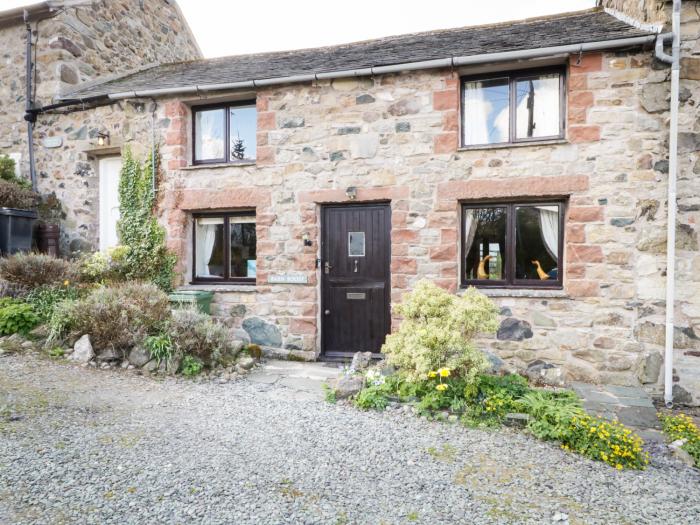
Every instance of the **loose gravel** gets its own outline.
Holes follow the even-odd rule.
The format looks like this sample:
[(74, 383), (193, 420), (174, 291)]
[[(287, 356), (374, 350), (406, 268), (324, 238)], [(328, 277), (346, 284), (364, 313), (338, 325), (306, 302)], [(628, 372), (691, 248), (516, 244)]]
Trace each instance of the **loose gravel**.
[(242, 379), (230, 384), (196, 383), (180, 379), (158, 381), (127, 372), (86, 369), (25, 355), (0, 358), (0, 524), (130, 524), (155, 523), (260, 524), (538, 523), (700, 523), (700, 472), (675, 461), (661, 444), (652, 448), (652, 463), (645, 472), (618, 472), (605, 465), (582, 458), (518, 432), (469, 430), (457, 425), (429, 422), (393, 409), (385, 413), (361, 412), (352, 407), (299, 398), (287, 387)]

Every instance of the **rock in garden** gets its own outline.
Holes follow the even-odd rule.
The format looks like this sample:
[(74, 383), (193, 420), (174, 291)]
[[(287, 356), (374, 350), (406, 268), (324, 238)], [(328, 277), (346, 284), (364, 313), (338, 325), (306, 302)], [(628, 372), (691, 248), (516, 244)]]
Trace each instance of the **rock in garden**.
[(335, 395), (337, 399), (344, 399), (352, 396), (358, 393), (364, 387), (364, 378), (360, 376), (342, 376), (336, 382), (334, 388)]
[(354, 371), (360, 371), (364, 370), (369, 367), (372, 357), (372, 352), (356, 352), (353, 356), (351, 364), (350, 369)]
[(565, 380), (564, 373), (561, 368), (541, 360), (536, 360), (529, 364), (525, 372), (525, 373), (531, 381), (551, 386), (565, 386)]
[(153, 359), (142, 366), (142, 370), (146, 371), (147, 372), (153, 372), (158, 369), (159, 363), (154, 359)]
[(242, 324), (243, 329), (247, 332), (250, 338), (251, 342), (263, 346), (278, 348), (282, 347), (282, 338), (279, 330), (276, 326), (257, 317), (250, 317), (252, 318), (245, 319)]
[(523, 428), (527, 426), (529, 422), (529, 415), (522, 413), (506, 413), (504, 420), (504, 425), (517, 428)]
[(497, 332), (497, 339), (502, 340), (521, 341), (528, 338), (532, 338), (533, 334), (530, 323), (526, 321), (517, 319), (512, 317), (510, 317), (503, 320), (500, 325)]
[(97, 354), (97, 361), (112, 361), (121, 360), (122, 356), (121, 352), (117, 350), (112, 347), (108, 347), (99, 351)]
[(245, 370), (249, 370), (252, 369), (255, 364), (255, 359), (251, 357), (242, 357), (238, 362), (237, 364), (242, 368)]
[(90, 362), (95, 356), (95, 354), (88, 334), (85, 334), (77, 340), (73, 348), (73, 352), (69, 358), (70, 360), (84, 363)]
[(141, 367), (148, 363), (151, 359), (150, 353), (144, 348), (140, 346), (136, 346), (130, 351), (128, 355), (128, 362), (137, 367)]

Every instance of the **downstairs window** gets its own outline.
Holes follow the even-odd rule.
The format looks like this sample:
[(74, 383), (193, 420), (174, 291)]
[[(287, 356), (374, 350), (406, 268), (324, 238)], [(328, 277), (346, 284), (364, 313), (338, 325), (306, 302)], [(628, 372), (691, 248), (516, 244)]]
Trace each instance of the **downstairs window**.
[(564, 203), (560, 202), (533, 203), (463, 204), (462, 209), (462, 285), (522, 288), (542, 287), (561, 288), (563, 271), (563, 247)]
[(205, 283), (220, 282), (228, 282), (246, 284), (254, 284), (256, 277), (256, 221), (254, 212), (237, 212), (224, 214), (203, 214), (194, 216), (194, 261), (193, 282)]

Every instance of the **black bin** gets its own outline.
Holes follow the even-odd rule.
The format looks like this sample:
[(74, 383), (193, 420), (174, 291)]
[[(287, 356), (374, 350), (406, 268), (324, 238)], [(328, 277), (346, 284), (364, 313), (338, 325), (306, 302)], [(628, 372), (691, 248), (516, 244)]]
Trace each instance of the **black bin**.
[(37, 218), (37, 213), (34, 211), (0, 207), (0, 255), (8, 255), (22, 251), (26, 252), (32, 250), (32, 235), (34, 224)]

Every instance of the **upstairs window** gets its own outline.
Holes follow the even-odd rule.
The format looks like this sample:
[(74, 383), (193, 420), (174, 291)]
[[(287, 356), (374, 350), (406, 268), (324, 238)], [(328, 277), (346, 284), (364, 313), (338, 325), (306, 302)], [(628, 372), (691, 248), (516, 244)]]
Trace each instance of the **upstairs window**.
[(462, 210), (462, 285), (533, 288), (537, 287), (560, 288), (562, 284), (563, 266), (563, 232), (564, 202), (559, 202), (532, 203), (464, 204)]
[(462, 85), (462, 147), (475, 147), (491, 145), (555, 139), (564, 137), (564, 76), (562, 71), (557, 69), (537, 72), (520, 72), (484, 77), (464, 79)]
[(254, 162), (256, 157), (256, 141), (257, 119), (256, 107), (254, 100), (242, 103), (232, 103), (224, 105), (197, 107), (193, 109), (193, 141), (194, 147), (193, 160), (194, 164), (220, 163), (241, 163)]

